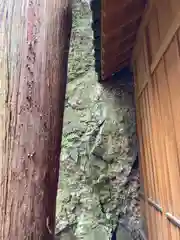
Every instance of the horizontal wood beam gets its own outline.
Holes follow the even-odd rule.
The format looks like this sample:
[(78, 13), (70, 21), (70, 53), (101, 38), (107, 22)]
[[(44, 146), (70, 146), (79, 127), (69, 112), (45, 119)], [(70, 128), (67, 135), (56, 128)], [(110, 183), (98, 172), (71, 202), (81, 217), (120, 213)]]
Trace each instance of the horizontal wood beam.
[(113, 28), (106, 33), (102, 32), (102, 39), (104, 38), (109, 39), (113, 39), (117, 37), (119, 37), (119, 35), (121, 35), (126, 36), (130, 34), (128, 33), (137, 32), (137, 30), (140, 24), (141, 18), (140, 20), (141, 15), (139, 16), (134, 19), (127, 20), (129, 21), (123, 25), (119, 26), (121, 27), (118, 26), (118, 28)]
[(144, 0), (136, 0), (136, 2), (132, 0), (122, 0), (120, 1), (116, 0), (110, 1), (108, 0), (108, 2), (103, 3), (102, 12), (102, 16), (103, 18), (108, 16), (108, 17), (113, 15), (117, 15), (119, 13), (125, 12), (130, 15), (132, 13), (131, 9), (133, 9), (135, 5), (137, 6), (136, 9), (139, 8), (144, 8)]
[(119, 71), (123, 68), (129, 64), (129, 61), (127, 61), (120, 63), (120, 64), (110, 68), (111, 67), (106, 66), (108, 67), (103, 67), (102, 70), (102, 77), (103, 75), (105, 79), (106, 78), (112, 76), (112, 74), (113, 74)]
[(112, 3), (117, 9), (117, 5), (118, 7), (122, 7), (128, 3), (129, 3), (133, 0), (113, 0), (113, 2), (108, 0), (103, 0), (102, 3), (102, 8), (103, 10), (107, 9), (105, 10), (113, 8), (112, 7)]
[(114, 45), (114, 42), (122, 43), (126, 41), (127, 40), (128, 40), (133, 37), (136, 37), (136, 31), (134, 28), (134, 31), (130, 31), (125, 34), (124, 35), (121, 31), (116, 33), (118, 34), (113, 36), (105, 35), (106, 36), (102, 37), (102, 41), (103, 45), (109, 44), (113, 42)]
[(119, 54), (116, 54), (116, 52), (112, 52), (111, 55), (107, 56), (109, 55), (106, 55), (102, 54), (102, 63), (109, 65), (113, 65), (117, 63), (116, 62), (120, 61), (125, 58), (130, 58), (131, 56), (132, 51), (133, 47), (133, 44), (132, 46), (128, 46), (125, 50), (124, 48), (124, 51), (119, 52)]
[(112, 36), (114, 37), (108, 35), (104, 35), (102, 38), (102, 42), (105, 46), (105, 44), (110, 44), (111, 42), (111, 45), (113, 40), (113, 45), (115, 41), (116, 42), (122, 43), (131, 38), (134, 36), (135, 38), (136, 34), (136, 31), (134, 30), (135, 31), (130, 31), (126, 33), (128, 34), (124, 34), (121, 32), (117, 32), (117, 35)]
[(125, 51), (123, 50), (126, 49), (133, 48), (135, 41), (136, 35), (134, 34), (131, 36), (130, 36), (123, 40), (122, 41), (118, 39), (114, 42), (113, 43), (113, 44), (108, 43), (110, 42), (106, 42), (106, 44), (102, 42), (102, 54), (104, 57), (108, 55), (108, 58), (112, 52), (116, 53), (117, 54)]
[(108, 63), (103, 63), (102, 65), (103, 69), (108, 70), (106, 69), (111, 69), (119, 67), (122, 63), (126, 62), (130, 59), (129, 55), (128, 57), (120, 59), (114, 63), (113, 62), (110, 66)]
[[(137, 4), (135, 1), (134, 4), (131, 4), (130, 7), (124, 9), (120, 9), (116, 14), (107, 14), (106, 17), (102, 17), (102, 23), (103, 21), (102, 30), (105, 33), (109, 31), (110, 29), (114, 28), (118, 28), (118, 27), (127, 23), (132, 19), (135, 19), (142, 15), (144, 8), (145, 7), (141, 4)], [(117, 6), (116, 7), (117, 9)]]

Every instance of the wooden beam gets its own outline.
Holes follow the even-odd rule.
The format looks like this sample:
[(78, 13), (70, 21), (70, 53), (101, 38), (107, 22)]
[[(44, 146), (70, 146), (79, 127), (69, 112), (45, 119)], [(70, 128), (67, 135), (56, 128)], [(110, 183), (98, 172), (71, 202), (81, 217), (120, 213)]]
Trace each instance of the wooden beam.
[(146, 27), (150, 17), (152, 10), (153, 5), (153, 1), (148, 1), (148, 4), (144, 10), (143, 14), (142, 15), (142, 21), (138, 30), (136, 38), (136, 43), (135, 47), (133, 51), (132, 58), (132, 63), (133, 65), (133, 61), (137, 58), (137, 55), (139, 51), (140, 43), (141, 43), (140, 39), (142, 39), (144, 32), (144, 28)]
[[(136, 32), (132, 32), (131, 34), (127, 35), (123, 38), (117, 38), (119, 39), (115, 38), (116, 41), (114, 41), (120, 44), (122, 44), (127, 41), (128, 41), (132, 38), (134, 37), (135, 39), (136, 35)], [(105, 47), (106, 42), (107, 44), (107, 45), (111, 43), (109, 42), (111, 42), (109, 38), (105, 39), (103, 39), (102, 42)]]
[(0, 138), (0, 239), (3, 240), (13, 239), (18, 240), (28, 239), (41, 240), (54, 240), (56, 200), (59, 172), (59, 160), (63, 120), (65, 92), (67, 79), (67, 69), (69, 45), (72, 18), (71, 17), (72, 7), (68, 0), (1, 0), (0, 9), (1, 20), (0, 25), (1, 42), (0, 47), (0, 92), (4, 94), (0, 96), (0, 129), (1, 133)]
[(114, 76), (112, 75), (118, 72), (129, 64), (129, 61), (126, 62), (122, 63), (120, 66), (111, 70), (106, 71), (108, 70), (106, 70), (102, 72), (102, 80), (104, 80), (112, 76)]
[(110, 66), (106, 66), (108, 65), (103, 66), (102, 72), (105, 77), (110, 76), (114, 73), (119, 71), (124, 67), (128, 65), (129, 61), (130, 60), (125, 60), (124, 62), (116, 63), (116, 65)]
[(127, 2), (131, 2), (133, 0), (113, 0), (113, 2), (108, 0), (103, 0), (103, 10), (108, 9), (110, 9), (112, 6), (113, 5), (117, 7), (117, 6), (120, 7), (124, 6)]
[[(110, 14), (105, 16), (107, 17), (103, 17), (103, 21), (102, 30), (105, 34), (107, 32), (111, 29), (114, 28), (118, 28), (118, 27), (127, 23), (132, 19), (138, 18), (143, 13), (144, 7), (142, 4), (138, 4), (135, 2), (128, 7), (129, 8), (125, 7), (124, 9), (120, 9), (116, 14)], [(117, 6), (116, 7), (117, 9)]]
[(142, 7), (142, 5), (144, 9), (144, 0), (136, 0), (136, 2), (135, 2), (132, 0), (123, 0), (119, 1), (117, 0), (113, 0), (113, 2), (112, 2), (108, 0), (106, 3), (106, 0), (103, 6), (102, 12), (102, 16), (104, 17), (115, 15), (121, 12), (126, 11), (127, 13), (127, 9), (130, 9), (134, 4), (134, 2), (137, 6)]
[(107, 64), (106, 65), (103, 61), (103, 66), (102, 64), (104, 70), (105, 69), (112, 69), (118, 67), (123, 63), (128, 61), (130, 58), (130, 56), (129, 56), (125, 58), (123, 58), (117, 61), (112, 63), (111, 65)]
[(104, 58), (107, 54), (109, 58), (109, 56), (110, 56), (112, 52), (116, 54), (123, 52), (126, 49), (128, 49), (133, 47), (135, 42), (136, 35), (134, 33), (132, 36), (128, 36), (128, 37), (122, 40), (120, 39), (118, 39), (112, 44), (109, 42), (104, 43), (104, 40), (102, 43), (102, 56), (104, 56)]
[(138, 17), (138, 18), (128, 20), (128, 22), (123, 25), (119, 26), (120, 27), (113, 29), (115, 28), (113, 28), (106, 33), (102, 32), (102, 38), (105, 38), (106, 36), (106, 39), (113, 39), (117, 37), (117, 38), (121, 36), (126, 36), (132, 33), (133, 32), (137, 32), (137, 30), (140, 24), (141, 18), (140, 20), (141, 15), (139, 16)]
[(129, 47), (123, 50), (125, 51), (122, 51), (117, 54), (117, 52), (112, 52), (111, 55), (107, 56), (109, 55), (105, 55), (105, 57), (102, 53), (102, 61), (104, 64), (108, 64), (109, 66), (112, 65), (118, 61), (118, 60), (121, 61), (122, 59), (131, 57), (132, 49), (133, 49), (133, 45), (131, 46), (127, 46)]

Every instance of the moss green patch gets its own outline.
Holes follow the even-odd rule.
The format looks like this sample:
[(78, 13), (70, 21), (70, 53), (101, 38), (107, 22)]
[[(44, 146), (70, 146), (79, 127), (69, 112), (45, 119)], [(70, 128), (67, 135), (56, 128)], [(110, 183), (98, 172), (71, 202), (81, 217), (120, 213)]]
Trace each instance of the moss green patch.
[(74, 3), (73, 14), (73, 23), (72, 34), (70, 50), (69, 59), (69, 82), (74, 80), (81, 76), (86, 74), (86, 73), (93, 64), (93, 57), (92, 50), (93, 52), (92, 37), (91, 23), (90, 21), (91, 17), (91, 13), (86, 3), (83, 3), (79, 0)]
[[(127, 218), (127, 222), (133, 219), (138, 221), (138, 208), (132, 200), (137, 196), (138, 181), (134, 181), (125, 185), (128, 181), (127, 177), (131, 169), (132, 163), (132, 155), (129, 150), (132, 146), (132, 139), (136, 138), (135, 133), (134, 114), (128, 114), (134, 112), (134, 108), (132, 105), (130, 93), (125, 91), (123, 94), (115, 94), (114, 89), (107, 89), (98, 83), (96, 74), (94, 68), (94, 62), (92, 50), (92, 31), (90, 23), (91, 17), (91, 12), (87, 5), (78, 0), (74, 3), (73, 29), (69, 62), (69, 82), (67, 87), (66, 104), (64, 119), (60, 173), (59, 189), (57, 198), (56, 225), (56, 231), (61, 233), (61, 240), (73, 239), (81, 240), (110, 239), (112, 229), (116, 227), (119, 218), (121, 220)], [(116, 89), (120, 89), (117, 83)]]

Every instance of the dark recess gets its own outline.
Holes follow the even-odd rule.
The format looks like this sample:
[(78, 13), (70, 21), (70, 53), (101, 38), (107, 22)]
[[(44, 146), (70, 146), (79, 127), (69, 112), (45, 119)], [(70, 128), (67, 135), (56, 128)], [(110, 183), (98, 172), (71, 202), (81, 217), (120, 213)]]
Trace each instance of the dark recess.
[(91, 5), (92, 17), (92, 21), (93, 39), (94, 52), (95, 62), (95, 70), (98, 75), (98, 79), (100, 82), (101, 78), (101, 1), (99, 0), (91, 0)]

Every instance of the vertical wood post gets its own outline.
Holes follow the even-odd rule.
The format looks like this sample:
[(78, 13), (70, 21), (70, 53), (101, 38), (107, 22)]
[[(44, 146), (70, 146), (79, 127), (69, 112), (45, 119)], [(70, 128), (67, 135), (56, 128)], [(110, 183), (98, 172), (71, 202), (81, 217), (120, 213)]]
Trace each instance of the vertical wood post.
[(26, 239), (39, 240), (53, 239), (55, 223), (55, 212), (57, 188), (59, 172), (59, 158), (63, 119), (65, 93), (67, 77), (67, 66), (72, 17), (71, 16), (71, 5), (68, 0), (2, 0), (0, 6), (0, 240), (22, 240)]

